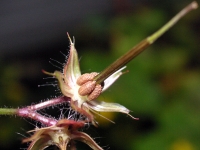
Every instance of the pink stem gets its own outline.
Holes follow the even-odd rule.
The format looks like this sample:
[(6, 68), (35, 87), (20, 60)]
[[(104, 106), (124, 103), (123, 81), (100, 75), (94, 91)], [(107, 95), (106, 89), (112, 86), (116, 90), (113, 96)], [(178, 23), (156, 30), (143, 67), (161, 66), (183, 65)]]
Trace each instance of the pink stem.
[(46, 117), (38, 113), (37, 112), (30, 109), (28, 108), (30, 107), (26, 107), (24, 108), (18, 109), (17, 115), (22, 117), (29, 118), (34, 119), (32, 120), (38, 121), (43, 124), (47, 126), (51, 126), (56, 124), (57, 122), (57, 120), (52, 118)]
[(64, 103), (68, 102), (70, 99), (70, 98), (63, 96), (61, 97), (60, 97), (53, 99), (43, 102), (39, 103), (40, 104), (33, 105), (18, 109), (17, 113), (16, 114), (16, 115), (27, 118), (30, 118), (36, 121), (38, 121), (47, 126), (51, 126), (56, 124), (59, 121), (53, 118), (47, 117), (46, 117), (36, 112), (38, 110), (48, 107), (53, 106)]
[(56, 98), (49, 100), (48, 100), (44, 102), (39, 103), (39, 104), (28, 106), (29, 108), (30, 109), (34, 111), (35, 109), (35, 111), (38, 110), (43, 109), (47, 107), (54, 106), (60, 104), (65, 103), (71, 100), (70, 99), (70, 98), (63, 96), (61, 97)]

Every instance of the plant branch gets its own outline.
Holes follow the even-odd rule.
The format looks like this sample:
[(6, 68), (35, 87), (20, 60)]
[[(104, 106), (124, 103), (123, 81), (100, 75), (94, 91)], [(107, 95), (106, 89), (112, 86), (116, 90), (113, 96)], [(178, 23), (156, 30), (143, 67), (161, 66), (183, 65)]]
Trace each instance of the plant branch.
[(63, 96), (62, 97), (58, 97), (53, 99), (42, 102), (34, 105), (28, 106), (29, 108), (30, 109), (34, 111), (34, 110), (38, 110), (43, 109), (47, 107), (55, 106), (56, 105), (68, 102), (69, 100), (70, 102), (70, 98)]
[(0, 108), (0, 115), (16, 115), (22, 117), (33, 119), (33, 120), (38, 121), (43, 124), (47, 126), (55, 125), (57, 122), (57, 120), (50, 117), (46, 117), (42, 115), (35, 111), (46, 108), (47, 107), (53, 106), (64, 103), (68, 102), (70, 99), (70, 98), (63, 96), (61, 97), (56, 98), (43, 102), (42, 102), (38, 104), (29, 106), (22, 108), (15, 109), (13, 108)]
[(30, 109), (28, 108), (30, 107), (26, 107), (24, 108), (18, 109), (16, 116), (17, 115), (21, 117), (33, 119), (34, 121), (38, 121), (43, 124), (47, 126), (51, 126), (56, 124), (58, 121), (56, 119), (48, 117), (46, 117), (38, 113), (37, 112)]

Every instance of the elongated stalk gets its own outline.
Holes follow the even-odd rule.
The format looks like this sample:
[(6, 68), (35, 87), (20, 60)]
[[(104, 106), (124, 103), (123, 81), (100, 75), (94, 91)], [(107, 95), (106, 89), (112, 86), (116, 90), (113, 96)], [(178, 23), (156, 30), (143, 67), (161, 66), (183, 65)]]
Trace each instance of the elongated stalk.
[(0, 115), (16, 115), (18, 110), (19, 109), (7, 108), (0, 108)]
[(40, 114), (35, 111), (29, 109), (29, 107), (25, 107), (25, 108), (18, 109), (18, 111), (16, 115), (24, 118), (29, 118), (33, 120), (37, 121), (47, 126), (51, 126), (56, 124), (57, 122), (57, 120), (51, 117), (47, 117)]
[(65, 103), (69, 101), (71, 99), (67, 97), (62, 96), (64, 97), (59, 97), (46, 101), (33, 105), (26, 107), (29, 109), (33, 111), (43, 109), (51, 106), (55, 106), (56, 105)]
[(142, 41), (137, 45), (114, 62), (105, 69), (94, 78), (97, 84), (103, 83), (102, 82), (116, 71), (121, 68), (134, 58), (143, 51), (169, 29), (179, 20), (189, 12), (192, 10), (196, 9), (198, 6), (197, 2), (194, 1), (187, 6), (176, 15), (167, 23), (161, 28), (156, 32)]
[(198, 5), (196, 1), (195, 1), (191, 3), (183, 9), (175, 16), (167, 23), (161, 28), (156, 32), (147, 38), (147, 39), (151, 44), (155, 41), (161, 36), (169, 29), (175, 24), (183, 17), (192, 10), (197, 9), (198, 7)]

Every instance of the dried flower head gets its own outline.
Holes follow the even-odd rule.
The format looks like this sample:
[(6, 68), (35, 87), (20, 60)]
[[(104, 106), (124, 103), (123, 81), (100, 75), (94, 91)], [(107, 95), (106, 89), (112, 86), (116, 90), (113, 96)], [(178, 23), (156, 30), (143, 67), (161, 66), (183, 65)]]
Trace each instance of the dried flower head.
[(94, 150), (103, 150), (90, 136), (83, 132), (79, 131), (80, 128), (84, 127), (84, 122), (78, 122), (71, 120), (63, 119), (59, 121), (58, 120), (57, 124), (52, 126), (38, 129), (36, 129), (28, 132), (35, 132), (32, 136), (23, 140), (23, 142), (31, 142), (28, 148), (28, 150), (42, 150), (52, 145), (58, 146), (57, 147), (61, 150), (66, 150), (67, 148), (72, 149), (76, 149), (74, 141), (79, 141), (84, 143), (91, 147)]

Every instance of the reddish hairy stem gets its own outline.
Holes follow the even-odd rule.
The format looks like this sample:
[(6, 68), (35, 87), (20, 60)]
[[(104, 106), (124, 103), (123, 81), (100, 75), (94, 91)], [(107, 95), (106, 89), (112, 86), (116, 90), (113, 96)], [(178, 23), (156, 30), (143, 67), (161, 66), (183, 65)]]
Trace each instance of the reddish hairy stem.
[(38, 121), (43, 124), (47, 126), (51, 126), (56, 124), (58, 121), (55, 119), (48, 117), (46, 117), (38, 113), (37, 112), (30, 109), (28, 108), (30, 107), (24, 107), (26, 108), (22, 108), (18, 110), (17, 115), (25, 118), (30, 118), (36, 121)]
[(48, 100), (44, 102), (39, 103), (34, 105), (28, 106), (29, 108), (30, 109), (34, 111), (46, 108), (47, 107), (54, 106), (60, 104), (65, 103), (71, 100), (70, 99), (70, 98), (63, 96), (64, 97), (53, 98), (55, 99)]
[(43, 102), (39, 103), (40, 104), (33, 105), (18, 109), (17, 113), (16, 114), (16, 115), (27, 118), (30, 118), (36, 121), (38, 121), (47, 126), (51, 126), (56, 124), (58, 121), (58, 120), (48, 117), (46, 117), (36, 112), (38, 110), (43, 109), (47, 107), (53, 106), (64, 103), (68, 102), (71, 99), (67, 97), (62, 96), (64, 97), (60, 97), (53, 99)]

